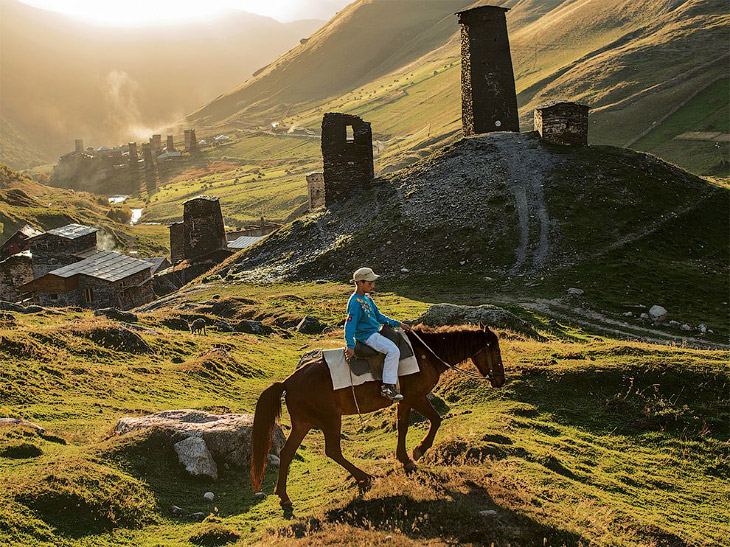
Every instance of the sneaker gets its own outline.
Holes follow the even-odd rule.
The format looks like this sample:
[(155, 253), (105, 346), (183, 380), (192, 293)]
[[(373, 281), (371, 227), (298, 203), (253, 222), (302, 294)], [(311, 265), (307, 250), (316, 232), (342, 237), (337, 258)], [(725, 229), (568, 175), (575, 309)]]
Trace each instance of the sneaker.
[(398, 393), (395, 385), (389, 384), (383, 384), (381, 387), (381, 395), (393, 401), (400, 401), (404, 398), (402, 394)]

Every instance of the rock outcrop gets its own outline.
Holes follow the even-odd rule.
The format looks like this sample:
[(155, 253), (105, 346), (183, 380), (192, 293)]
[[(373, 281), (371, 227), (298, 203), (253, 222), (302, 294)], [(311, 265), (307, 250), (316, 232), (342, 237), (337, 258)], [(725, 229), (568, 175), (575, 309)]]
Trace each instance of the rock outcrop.
[(433, 305), (415, 321), (433, 327), (449, 325), (470, 324), (482, 324), (494, 328), (508, 329), (538, 340), (542, 338), (533, 327), (510, 312), (498, 307), (490, 305), (472, 306), (462, 306), (444, 303)]
[[(181, 409), (165, 411), (141, 417), (124, 417), (119, 420), (114, 431), (121, 436), (131, 432), (155, 429), (163, 433), (175, 449), (179, 461), (191, 475), (204, 476), (217, 479), (220, 465), (241, 468), (247, 468), (250, 464), (251, 439), (253, 420), (253, 414), (228, 414), (216, 415), (197, 410)], [(273, 431), (271, 454), (277, 455), (285, 442), (285, 436), (277, 425)]]

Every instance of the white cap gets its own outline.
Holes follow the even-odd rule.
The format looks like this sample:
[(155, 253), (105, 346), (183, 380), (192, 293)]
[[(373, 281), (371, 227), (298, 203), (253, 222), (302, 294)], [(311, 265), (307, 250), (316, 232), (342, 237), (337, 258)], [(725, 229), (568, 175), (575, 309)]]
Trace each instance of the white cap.
[(351, 280), (351, 282), (362, 281), (374, 281), (378, 279), (380, 275), (375, 274), (371, 268), (363, 267), (355, 271)]

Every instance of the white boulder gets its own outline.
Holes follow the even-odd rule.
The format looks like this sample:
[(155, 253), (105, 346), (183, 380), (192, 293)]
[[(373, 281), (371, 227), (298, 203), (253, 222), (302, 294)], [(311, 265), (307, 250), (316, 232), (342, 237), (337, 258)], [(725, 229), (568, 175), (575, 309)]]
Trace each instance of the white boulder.
[(661, 321), (665, 318), (667, 314), (667, 310), (663, 307), (658, 305), (655, 305), (650, 308), (649, 313), (650, 318), (655, 321)]
[(582, 289), (576, 288), (569, 288), (567, 291), (568, 294), (573, 295), (579, 296), (584, 294), (584, 292)]
[(174, 447), (178, 457), (179, 462), (183, 465), (188, 473), (194, 476), (207, 476), (215, 479), (219, 478), (216, 464), (209, 451), (204, 440), (199, 437), (189, 437), (174, 444)]

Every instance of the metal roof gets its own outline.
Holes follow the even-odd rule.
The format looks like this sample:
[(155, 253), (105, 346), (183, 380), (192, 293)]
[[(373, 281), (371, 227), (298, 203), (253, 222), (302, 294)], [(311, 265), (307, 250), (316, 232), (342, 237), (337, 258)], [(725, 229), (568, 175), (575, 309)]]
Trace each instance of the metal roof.
[(227, 246), (230, 249), (236, 249), (238, 250), (246, 248), (252, 245), (261, 240), (265, 236), (241, 236), (234, 240), (228, 243)]
[(98, 251), (98, 252), (81, 261), (63, 267), (49, 272), (49, 274), (64, 278), (68, 278), (78, 274), (101, 279), (111, 282), (117, 281), (144, 270), (149, 270), (151, 265), (147, 261), (134, 258), (112, 251)]
[(70, 224), (62, 227), (50, 230), (47, 233), (62, 237), (69, 239), (75, 239), (88, 234), (99, 231), (97, 228), (90, 227), (77, 224)]

